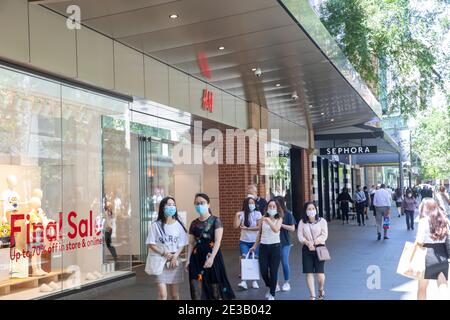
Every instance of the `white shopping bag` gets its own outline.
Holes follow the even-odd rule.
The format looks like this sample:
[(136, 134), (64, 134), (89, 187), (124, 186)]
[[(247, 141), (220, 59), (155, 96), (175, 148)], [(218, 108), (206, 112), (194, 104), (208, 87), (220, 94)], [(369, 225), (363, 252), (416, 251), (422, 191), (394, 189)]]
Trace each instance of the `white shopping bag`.
[(244, 259), (241, 259), (241, 278), (243, 281), (248, 280), (260, 280), (260, 275), (259, 260), (255, 259), (254, 253), (253, 251), (252, 256), (251, 260), (248, 253)]

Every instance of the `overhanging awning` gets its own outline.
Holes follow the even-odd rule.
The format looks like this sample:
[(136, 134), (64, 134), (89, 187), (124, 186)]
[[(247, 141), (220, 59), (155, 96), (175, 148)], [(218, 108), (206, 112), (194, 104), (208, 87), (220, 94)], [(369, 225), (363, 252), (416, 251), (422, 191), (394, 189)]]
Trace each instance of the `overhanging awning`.
[[(126, 1), (120, 0), (42, 0), (30, 1), (66, 16), (67, 5), (80, 6), (82, 24), (182, 71), (206, 81), (230, 93), (263, 106), (282, 117), (304, 127), (311, 127), (316, 130), (354, 125), (366, 122), (379, 115), (379, 110), (368, 101), (374, 99), (370, 92), (363, 93), (355, 88), (357, 80), (351, 81), (329, 56), (326, 50), (322, 50), (310, 34), (281, 1), (271, 0), (130, 0)], [(198, 53), (206, 55), (212, 78), (206, 78), (200, 71), (198, 60)], [(311, 15), (308, 19), (308, 26), (317, 25), (317, 30), (324, 30), (319, 19)], [(328, 33), (320, 31), (321, 41), (335, 42)], [(262, 77), (256, 77), (252, 68), (261, 68)], [(299, 99), (293, 100), (292, 94), (297, 92)], [(178, 14), (177, 20), (168, 17), (173, 14)]]

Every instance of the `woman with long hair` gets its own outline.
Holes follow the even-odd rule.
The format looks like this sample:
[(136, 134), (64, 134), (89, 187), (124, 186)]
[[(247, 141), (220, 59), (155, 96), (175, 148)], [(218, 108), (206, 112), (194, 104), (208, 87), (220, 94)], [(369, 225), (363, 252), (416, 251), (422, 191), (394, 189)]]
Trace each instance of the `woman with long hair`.
[[(159, 205), (158, 215), (157, 220), (152, 223), (150, 229), (146, 243), (150, 249), (164, 256), (167, 260), (162, 273), (155, 278), (158, 288), (158, 300), (167, 300), (167, 286), (169, 286), (171, 296), (173, 300), (179, 300), (179, 284), (183, 282), (183, 266), (179, 258), (179, 256), (188, 243), (186, 228), (179, 219), (175, 199), (169, 196), (162, 199)], [(165, 249), (161, 251), (161, 246)]]
[(260, 271), (266, 286), (269, 289), (266, 295), (266, 299), (271, 300), (275, 300), (275, 295), (278, 276), (278, 269), (280, 264), (281, 256), (280, 232), (283, 219), (284, 213), (279, 203), (273, 199), (268, 202), (262, 224), (256, 242), (250, 250), (250, 252), (254, 252), (259, 244), (259, 259)]
[(303, 272), (306, 276), (307, 285), (310, 292), (310, 300), (316, 300), (314, 280), (314, 274), (316, 274), (319, 286), (319, 299), (323, 300), (325, 296), (324, 285), (325, 284), (324, 261), (319, 261), (315, 247), (324, 246), (328, 236), (328, 230), (327, 221), (319, 216), (318, 210), (314, 202), (306, 202), (304, 209), (304, 213), (298, 227), (298, 239), (303, 246), (302, 249), (302, 258)]
[[(248, 253), (250, 248), (254, 245), (261, 224), (262, 214), (256, 210), (256, 200), (252, 197), (246, 197), (243, 202), (242, 211), (237, 212), (235, 217), (234, 224), (234, 228), (240, 228), (240, 241), (239, 243), (241, 258), (244, 259)], [(244, 290), (248, 289), (246, 281), (243, 280), (237, 285)], [(251, 286), (255, 289), (259, 288), (258, 281), (253, 281)], [(255, 252), (255, 255), (258, 256), (258, 247)]]
[(425, 270), (424, 279), (419, 279), (418, 291), (417, 295), (419, 300), (425, 300), (428, 286), (429, 280), (436, 280), (439, 288), (440, 294), (444, 295), (447, 291), (447, 287), (449, 263), (448, 261), (449, 255), (447, 250), (446, 241), (449, 235), (449, 223), (445, 214), (434, 199), (430, 198), (424, 198), (419, 207), (419, 217), (418, 230), (416, 238), (416, 244), (427, 249), (425, 265)]
[(395, 200), (397, 211), (398, 217), (400, 217), (402, 215), (404, 215), (404, 213), (402, 209), (403, 195), (401, 188), (397, 188), (394, 193), (393, 198), (394, 202)]
[(186, 268), (189, 273), (191, 298), (194, 300), (219, 300), (234, 299), (235, 295), (229, 283), (225, 268), (224, 260), (220, 248), (223, 235), (223, 226), (221, 220), (212, 214), (210, 207), (210, 199), (208, 195), (203, 193), (199, 193), (195, 195), (194, 201), (195, 209), (199, 217), (192, 222), (189, 229), (190, 238), (189, 242), (188, 259)]

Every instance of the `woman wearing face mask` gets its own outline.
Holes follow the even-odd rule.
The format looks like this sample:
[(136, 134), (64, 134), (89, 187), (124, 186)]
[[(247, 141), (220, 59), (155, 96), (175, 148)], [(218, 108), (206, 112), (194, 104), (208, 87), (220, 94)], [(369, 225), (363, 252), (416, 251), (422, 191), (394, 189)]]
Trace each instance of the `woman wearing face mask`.
[(186, 268), (189, 273), (191, 298), (194, 300), (219, 300), (234, 299), (235, 295), (229, 283), (226, 272), (223, 258), (220, 249), (223, 232), (223, 227), (219, 218), (211, 214), (209, 196), (203, 193), (197, 193), (194, 200), (195, 209), (199, 217), (192, 222), (189, 230), (190, 238), (189, 242), (188, 259)]
[[(158, 288), (158, 300), (167, 300), (167, 285), (169, 285), (171, 296), (173, 300), (179, 300), (179, 283), (183, 283), (183, 267), (178, 258), (180, 254), (188, 243), (188, 239), (186, 229), (178, 217), (175, 199), (171, 197), (166, 197), (160, 202), (157, 220), (151, 224), (150, 230), (147, 239), (146, 243), (150, 249), (166, 257), (167, 262), (161, 275), (156, 276), (156, 281)], [(157, 246), (159, 244), (164, 244), (164, 250)]]
[[(260, 228), (262, 216), (260, 212), (256, 210), (256, 205), (254, 197), (247, 197), (243, 203), (242, 211), (236, 213), (234, 224), (234, 228), (240, 228), (241, 232), (240, 239), (240, 250), (241, 258), (245, 258), (250, 249), (254, 244)], [(246, 281), (242, 281), (237, 285), (244, 290), (248, 289)], [(259, 286), (257, 281), (253, 281), (252, 287), (258, 290)], [(255, 255), (258, 256), (258, 247), (255, 252)]]
[(301, 244), (303, 244), (302, 251), (302, 256), (303, 272), (306, 276), (307, 285), (310, 292), (310, 300), (316, 300), (314, 280), (314, 274), (316, 274), (319, 286), (319, 299), (323, 300), (325, 295), (324, 286), (325, 281), (324, 266), (324, 261), (320, 261), (317, 256), (316, 247), (320, 246), (324, 246), (328, 236), (327, 220), (319, 217), (316, 205), (312, 202), (307, 202), (305, 205), (305, 210), (306, 214), (304, 214), (298, 228), (298, 238)]
[(412, 190), (408, 189), (406, 192), (406, 196), (403, 200), (401, 204), (401, 208), (402, 210), (405, 214), (406, 218), (407, 230), (414, 230), (414, 214), (415, 210), (418, 206), (418, 202), (417, 201), (413, 196)]
[(269, 289), (266, 295), (267, 300), (275, 300), (275, 295), (278, 276), (278, 270), (281, 259), (280, 231), (283, 219), (283, 211), (279, 203), (272, 199), (268, 203), (267, 207), (256, 242), (250, 250), (253, 253), (260, 244), (259, 253), (259, 259), (260, 271), (266, 285)]

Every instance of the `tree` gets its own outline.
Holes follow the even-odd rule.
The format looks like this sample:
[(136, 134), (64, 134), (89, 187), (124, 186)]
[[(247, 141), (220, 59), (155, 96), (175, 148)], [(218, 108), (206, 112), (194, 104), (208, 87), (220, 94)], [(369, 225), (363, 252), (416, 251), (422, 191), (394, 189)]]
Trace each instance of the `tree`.
[(416, 127), (412, 133), (412, 139), (413, 147), (420, 159), (422, 178), (426, 180), (441, 178), (446, 178), (450, 177), (450, 156), (449, 152), (450, 148), (450, 105), (445, 108), (440, 108), (434, 107), (422, 112), (418, 118), (418, 122)]

